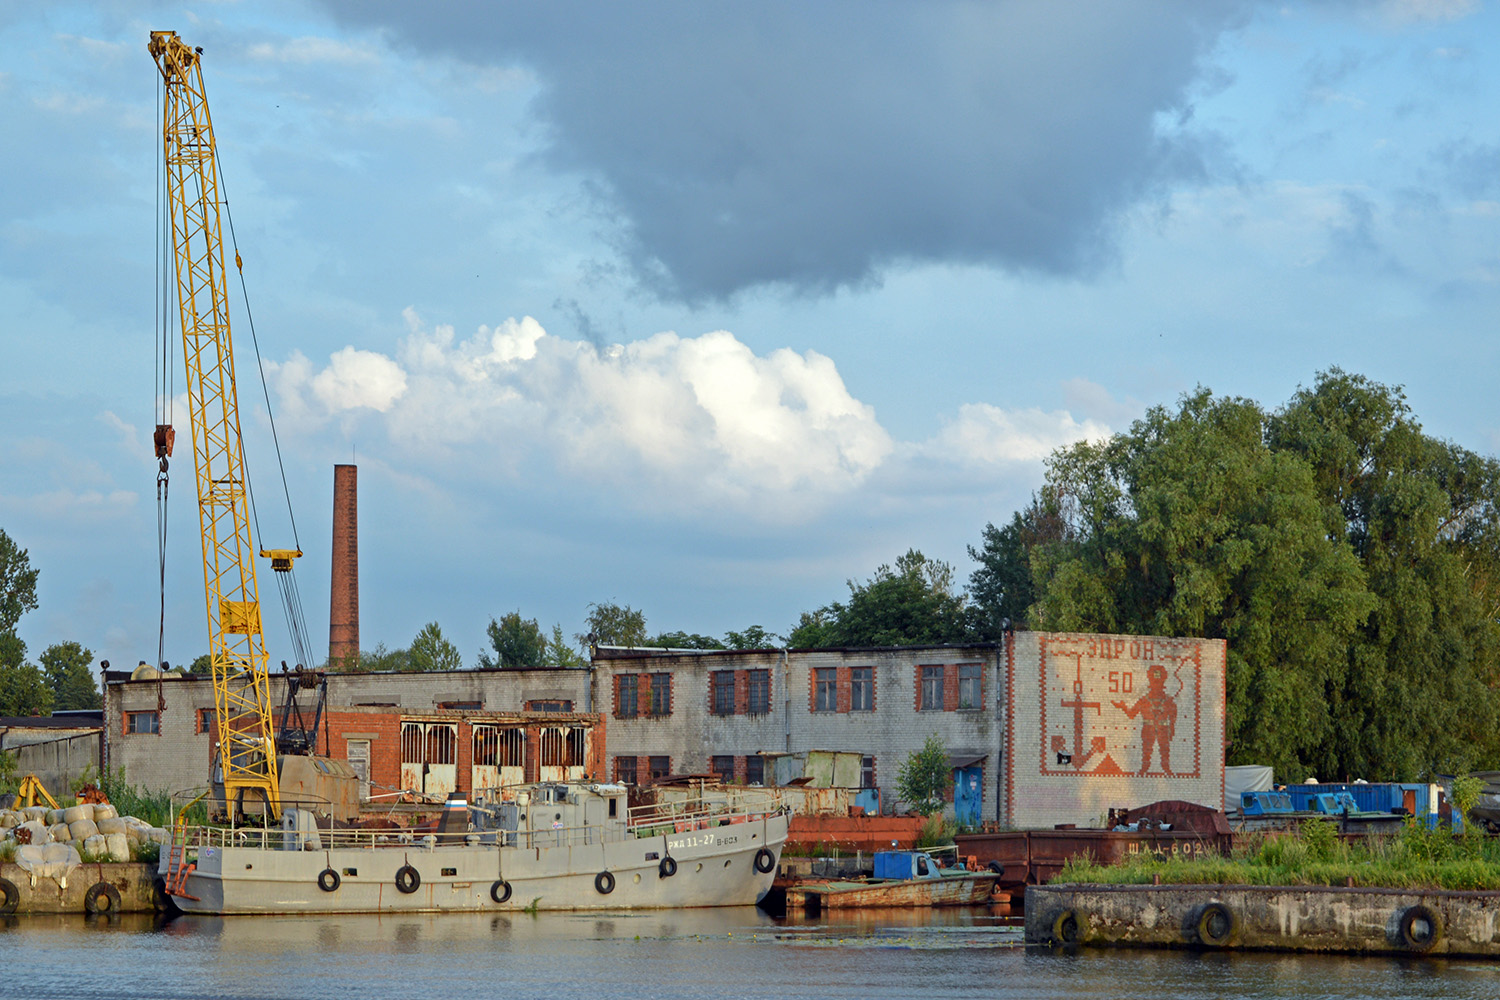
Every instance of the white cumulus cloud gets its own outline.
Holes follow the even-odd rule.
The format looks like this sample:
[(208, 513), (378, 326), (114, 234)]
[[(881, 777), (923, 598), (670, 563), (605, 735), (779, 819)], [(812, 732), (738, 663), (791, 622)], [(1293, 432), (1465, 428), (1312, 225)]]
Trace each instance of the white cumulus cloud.
[(1105, 425), (1093, 420), (1078, 421), (1067, 411), (1046, 412), (1038, 408), (1009, 411), (984, 402), (961, 405), (957, 418), (947, 423), (931, 443), (931, 447), (955, 461), (971, 465), (992, 465), (1043, 460), (1057, 448), (1083, 439), (1098, 440), (1108, 436), (1111, 430)]

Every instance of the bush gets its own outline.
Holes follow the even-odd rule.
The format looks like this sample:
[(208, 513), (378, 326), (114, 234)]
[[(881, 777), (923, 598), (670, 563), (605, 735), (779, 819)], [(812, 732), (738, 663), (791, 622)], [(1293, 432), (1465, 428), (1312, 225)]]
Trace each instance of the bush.
[(948, 765), (947, 747), (937, 734), (932, 734), (920, 749), (911, 753), (900, 766), (896, 784), (898, 796), (920, 814), (927, 815), (939, 812), (944, 808), (946, 794), (952, 785), (952, 772)]

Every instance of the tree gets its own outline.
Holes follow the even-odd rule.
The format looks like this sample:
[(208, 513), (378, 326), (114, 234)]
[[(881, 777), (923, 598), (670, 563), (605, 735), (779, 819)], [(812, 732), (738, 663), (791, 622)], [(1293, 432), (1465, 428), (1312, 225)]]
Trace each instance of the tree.
[(357, 672), (399, 672), (411, 670), (409, 651), (404, 649), (390, 650), (381, 641), (370, 651), (360, 650)]
[(930, 815), (943, 809), (947, 794), (953, 783), (952, 771), (949, 766), (947, 747), (939, 735), (933, 733), (924, 743), (922, 748), (912, 752), (900, 766), (896, 784), (898, 796), (915, 811), (923, 815)]
[(548, 643), (537, 621), (523, 619), (518, 611), (504, 614), (498, 622), (492, 618), (487, 628), (487, 634), (495, 657), (482, 652), (478, 662), (481, 669), (503, 669), (536, 668), (544, 665)]
[(647, 646), (645, 620), (643, 612), (611, 602), (591, 603), (586, 618), (587, 632), (574, 636), (582, 648), (587, 649), (593, 644), (633, 647)]
[(20, 548), (4, 531), (0, 529), (0, 634), (13, 635), (21, 617), (28, 611), (37, 608), (36, 589), (38, 570), (30, 567), (28, 551)]
[(76, 642), (67, 641), (50, 645), (40, 656), (39, 660), (54, 696), (53, 710), (99, 709), (101, 703), (99, 692), (92, 677), (93, 652)]
[(415, 671), (445, 671), (463, 669), (462, 657), (457, 648), (443, 636), (437, 621), (425, 625), (413, 640), (408, 652), (408, 669)]
[(1399, 391), (1334, 369), (1272, 414), (1250, 400), (1214, 396), (1203, 387), (1182, 397), (1175, 411), (1155, 406), (1123, 435), (1061, 449), (1048, 460), (1046, 483), (1029, 510), (1001, 530), (987, 527), (974, 589), (992, 621), (1030, 586), (1025, 624), (1036, 628), (1222, 638), (1227, 641), (1229, 761), (1270, 764), (1293, 781), (1307, 774), (1404, 779), (1500, 761), (1500, 735), (1490, 723), (1500, 709), (1500, 629), (1495, 618), (1500, 606), (1500, 465), (1422, 434)]
[(588, 660), (565, 640), (561, 624), (554, 624), (550, 638), (547, 643), (543, 666), (561, 669), (578, 669), (588, 666)]
[(643, 646), (678, 649), (719, 650), (726, 649), (725, 645), (713, 637), (677, 631), (666, 633), (661, 633), (644, 641)]
[(847, 604), (836, 602), (814, 612), (805, 613), (788, 638), (791, 645), (798, 648), (841, 646), (897, 646), (970, 641), (972, 637), (966, 619), (966, 595), (953, 593), (953, 566), (943, 561), (929, 559), (918, 550), (912, 549), (896, 560), (895, 568), (882, 564), (864, 584), (849, 580), (850, 597)]
[(774, 648), (785, 641), (782, 637), (769, 632), (760, 625), (751, 625), (742, 632), (730, 631), (726, 633), (724, 644), (727, 648), (738, 650), (745, 650)]
[(46, 677), (40, 669), (30, 664), (21, 664), (0, 666), (0, 716), (48, 716), (53, 709), (54, 697)]
[[(192, 660), (187, 673), (194, 675), (202, 675), (206, 676), (212, 674), (211, 655), (206, 653), (198, 656)], [(330, 669), (337, 669), (331, 666)]]

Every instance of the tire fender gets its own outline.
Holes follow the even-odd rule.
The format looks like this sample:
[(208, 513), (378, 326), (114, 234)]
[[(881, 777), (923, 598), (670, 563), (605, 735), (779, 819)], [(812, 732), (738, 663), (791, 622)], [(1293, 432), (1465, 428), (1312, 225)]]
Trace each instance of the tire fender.
[(338, 872), (330, 867), (323, 870), (319, 875), (317, 880), (320, 889), (326, 892), (334, 892), (340, 887), (341, 881), (341, 877)]
[(761, 848), (756, 852), (753, 863), (754, 869), (759, 873), (764, 874), (769, 873), (775, 869), (776, 865), (775, 855), (768, 848)]
[(658, 868), (659, 878), (669, 878), (676, 874), (678, 867), (675, 859), (669, 855), (662, 858)]
[(503, 904), (511, 898), (512, 892), (512, 886), (506, 881), (502, 879), (494, 882), (490, 888), (490, 895), (493, 902), (497, 904)]
[(108, 882), (100, 881), (91, 886), (86, 892), (84, 900), (85, 909), (88, 914), (110, 914), (119, 913), (121, 906), (121, 898), (117, 889)]
[(422, 882), (420, 876), (415, 868), (408, 864), (404, 865), (396, 871), (395, 880), (396, 888), (405, 895), (415, 892)]
[(1051, 926), (1051, 943), (1055, 945), (1073, 946), (1079, 943), (1087, 920), (1075, 910), (1069, 909), (1061, 912), (1054, 919)]
[(1238, 922), (1233, 911), (1222, 902), (1215, 901), (1207, 904), (1201, 909), (1194, 925), (1197, 940), (1202, 944), (1209, 947), (1222, 947), (1230, 941), (1238, 927)]
[(596, 891), (603, 895), (608, 895), (615, 889), (615, 879), (612, 873), (608, 871), (602, 871), (595, 877), (594, 884)]
[(0, 914), (11, 914), (17, 911), (19, 904), (19, 891), (16, 885), (8, 879), (0, 877)]
[(1431, 949), (1441, 937), (1443, 932), (1442, 924), (1435, 912), (1426, 905), (1419, 904), (1407, 908), (1400, 913), (1397, 925), (1398, 938), (1403, 947), (1413, 951), (1424, 952)]

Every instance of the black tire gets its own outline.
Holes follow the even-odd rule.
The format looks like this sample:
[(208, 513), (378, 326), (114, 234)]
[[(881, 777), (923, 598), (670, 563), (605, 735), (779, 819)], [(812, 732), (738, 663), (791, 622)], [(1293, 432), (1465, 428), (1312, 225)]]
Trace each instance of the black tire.
[(1427, 906), (1419, 904), (1407, 908), (1402, 912), (1398, 922), (1398, 935), (1402, 946), (1413, 951), (1424, 952), (1430, 950), (1437, 942), (1442, 934), (1442, 926), (1436, 914)]
[(1078, 944), (1082, 934), (1082, 920), (1074, 910), (1065, 910), (1055, 918), (1052, 925), (1051, 942), (1055, 945), (1072, 946)]
[(120, 912), (121, 904), (121, 898), (117, 889), (107, 882), (101, 881), (91, 886), (85, 894), (84, 903), (86, 912), (91, 915), (104, 914), (114, 914)]
[(0, 914), (12, 914), (17, 911), (19, 904), (19, 891), (16, 885), (7, 879), (0, 877)]
[(397, 889), (404, 894), (409, 894), (415, 892), (421, 883), (420, 875), (414, 867), (407, 864), (397, 870), (395, 877), (395, 884)]
[(497, 880), (491, 885), (490, 894), (493, 902), (497, 904), (503, 904), (511, 898), (512, 892), (512, 887), (506, 880)]
[(1004, 867), (999, 861), (992, 861), (987, 864), (987, 869), (997, 875), (1003, 876), (1004, 872)]
[(615, 879), (611, 872), (605, 871), (601, 871), (595, 878), (594, 883), (596, 890), (602, 895), (608, 895), (615, 889)]
[(1230, 940), (1237, 928), (1234, 912), (1221, 902), (1213, 902), (1204, 906), (1200, 912), (1195, 925), (1196, 939), (1202, 944), (1209, 947), (1222, 947)]
[(659, 878), (669, 878), (676, 874), (678, 866), (675, 860), (670, 855), (662, 858), (659, 864)]
[(341, 881), (341, 877), (338, 872), (331, 868), (325, 868), (319, 875), (317, 880), (320, 889), (326, 892), (334, 892), (340, 887)]
[(776, 865), (775, 855), (770, 850), (765, 848), (761, 848), (757, 852), (754, 858), (753, 865), (755, 870), (759, 873), (764, 874), (769, 873), (775, 869)]

